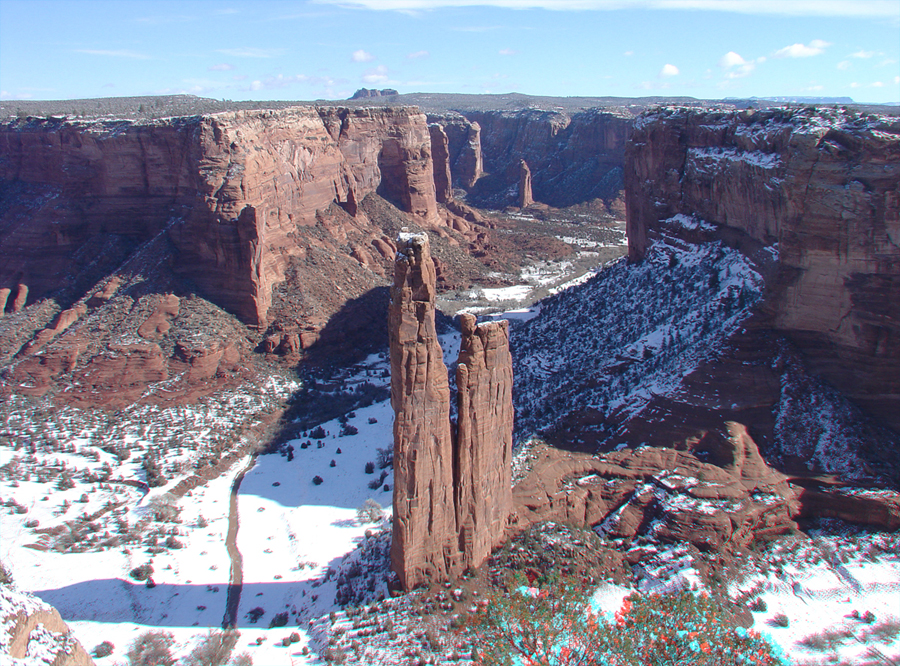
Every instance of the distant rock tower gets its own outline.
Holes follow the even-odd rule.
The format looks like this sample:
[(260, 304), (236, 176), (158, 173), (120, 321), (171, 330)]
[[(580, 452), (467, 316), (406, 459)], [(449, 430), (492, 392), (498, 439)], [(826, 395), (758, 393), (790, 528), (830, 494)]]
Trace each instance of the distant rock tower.
[(532, 175), (529, 167), (526, 161), (522, 158), (519, 165), (520, 172), (519, 177), (519, 207), (522, 208), (528, 207), (534, 203), (532, 192)]
[(391, 365), (391, 400), (394, 411), (394, 470), (392, 567), (404, 588), (452, 579), (469, 567), (480, 566), (493, 547), (502, 541), (511, 507), (512, 371), (507, 322), (493, 322), (476, 326), (474, 316), (462, 316), (463, 337), (457, 374), (459, 409), (458, 438), (451, 435), (449, 382), (435, 328), (435, 271), (427, 235), (402, 233), (399, 238), (389, 313)]

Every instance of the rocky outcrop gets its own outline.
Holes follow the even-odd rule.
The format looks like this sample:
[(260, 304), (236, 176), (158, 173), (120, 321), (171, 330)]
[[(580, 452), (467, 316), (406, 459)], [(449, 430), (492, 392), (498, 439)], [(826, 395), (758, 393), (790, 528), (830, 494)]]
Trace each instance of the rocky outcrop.
[[(377, 191), (425, 224), (438, 224), (431, 157), (431, 140), (424, 116), (413, 109), (354, 109), (300, 107), (278, 111), (237, 112), (149, 123), (88, 123), (53, 121), (14, 122), (0, 128), (0, 176), (10, 200), (0, 220), (0, 286), (28, 285), (34, 299), (46, 296), (75, 275), (84, 280), (82, 291), (115, 268), (135, 246), (165, 231), (176, 247), (175, 269), (195, 283), (207, 297), (255, 325), (266, 327), (273, 286), (282, 281), (289, 261), (309, 250), (302, 231), (317, 226), (317, 214), (336, 201), (355, 217), (363, 198)], [(23, 307), (28, 293), (20, 287), (12, 309)]]
[(727, 421), (723, 432), (706, 432), (704, 458), (715, 458), (719, 464), (700, 459), (696, 452), (645, 446), (593, 456), (548, 449), (540, 452), (529, 474), (513, 488), (513, 529), (523, 529), (530, 524), (548, 520), (590, 526), (608, 538), (629, 540), (639, 535), (655, 537), (667, 542), (688, 542), (702, 550), (727, 551), (743, 548), (760, 539), (765, 540), (797, 529), (796, 518), (837, 517), (893, 531), (900, 525), (900, 492), (885, 490), (873, 491), (802, 487), (799, 480), (782, 474), (766, 464), (745, 425)]
[(391, 364), (391, 400), (394, 411), (394, 517), (391, 553), (392, 567), (405, 590), (422, 584), (450, 580), (467, 569), (479, 566), (504, 537), (511, 505), (512, 371), (507, 322), (493, 322), (476, 326), (475, 318), (464, 314), (458, 372), (458, 426), (455, 438), (451, 431), (449, 382), (435, 328), (435, 268), (426, 234), (406, 234), (400, 236), (389, 313)]
[(29, 664), (44, 663), (53, 666), (93, 666), (93, 661), (78, 641), (72, 636), (69, 628), (60, 616), (57, 610), (30, 594), (14, 590), (4, 584), (0, 589), (0, 624), (6, 635), (0, 637), (0, 649), (13, 660), (26, 659)]
[(502, 207), (516, 203), (520, 160), (526, 160), (533, 175), (533, 197), (535, 201), (559, 207), (600, 199), (609, 207), (621, 197), (625, 145), (631, 132), (632, 113), (624, 110), (596, 109), (575, 113), (527, 109), (519, 111), (466, 111), (462, 114), (429, 114), (429, 121), (442, 124), (447, 134), (455, 182), (469, 191), (470, 200), (479, 205)]
[(436, 124), (430, 124), (429, 129), (431, 140), (431, 149), (434, 173), (433, 172), (436, 200), (440, 203), (447, 203), (452, 197), (452, 179), (447, 135), (441, 126)]
[(394, 412), (394, 481), (393, 504), (394, 515), (391, 553), (392, 567), (406, 590), (425, 582), (446, 580), (461, 572), (457, 542), (453, 490), (453, 449), (450, 426), (450, 394), (448, 376), (435, 327), (435, 271), (427, 235), (408, 234), (399, 238), (389, 313), (391, 372), (391, 401)]
[(730, 113), (670, 109), (651, 113), (638, 119), (626, 158), (629, 258), (639, 261), (666, 220), (680, 214), (716, 225), (719, 234), (738, 244), (750, 242), (767, 247), (777, 258), (777, 268), (769, 279), (765, 306), (776, 330), (788, 336), (802, 350), (811, 368), (894, 429), (900, 429), (900, 164), (900, 121), (838, 110), (784, 109)]
[(519, 169), (518, 198), (518, 206), (521, 208), (526, 208), (534, 203), (532, 192), (532, 177), (530, 168), (525, 160), (520, 160)]
[(464, 314), (460, 316), (461, 346), (456, 376), (458, 396), (458, 416), (456, 442), (456, 464), (455, 499), (460, 548), (463, 558), (463, 567), (475, 569), (490, 555), (492, 548), (503, 540), (512, 506), (511, 487), (512, 428), (514, 416), (512, 402), (512, 362), (509, 347), (508, 321), (487, 322), (477, 325), (474, 315)]

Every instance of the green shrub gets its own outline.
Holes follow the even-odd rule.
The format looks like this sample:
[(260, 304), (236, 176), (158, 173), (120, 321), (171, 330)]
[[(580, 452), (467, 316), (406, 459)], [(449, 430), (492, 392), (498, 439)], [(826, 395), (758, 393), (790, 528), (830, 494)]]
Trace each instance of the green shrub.
[(708, 597), (685, 591), (664, 595), (630, 595), (612, 619), (604, 618), (585, 610), (585, 591), (576, 581), (553, 581), (539, 593), (533, 588), (514, 589), (509, 595), (494, 595), (487, 606), (474, 617), (474, 628), (477, 635), (478, 657), (474, 662), (480, 666), (509, 666), (516, 662), (544, 666), (573, 666), (587, 664), (602, 666), (728, 666), (775, 666), (783, 663), (770, 645), (755, 632), (731, 625), (721, 609)]

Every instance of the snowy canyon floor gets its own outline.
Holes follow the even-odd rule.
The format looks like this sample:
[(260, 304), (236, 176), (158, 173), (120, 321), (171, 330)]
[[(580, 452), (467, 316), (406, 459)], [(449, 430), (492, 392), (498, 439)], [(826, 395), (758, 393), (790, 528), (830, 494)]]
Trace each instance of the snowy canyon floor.
[[(304, 385), (284, 373), (193, 407), (74, 416), (76, 409), (27, 411), (25, 402), (6, 402), (6, 437), (0, 446), (1, 560), (10, 567), (18, 585), (57, 607), (87, 650), (107, 640), (115, 649), (97, 664), (122, 663), (130, 641), (149, 628), (170, 631), (175, 636), (174, 654), (184, 658), (201, 637), (233, 616), (241, 633), (236, 652), (249, 652), (257, 665), (320, 663), (326, 655), (365, 664), (466, 663), (473, 637), (453, 630), (509, 571), (559, 570), (596, 579), (595, 607), (613, 613), (629, 591), (651, 592), (686, 587), (711, 590), (743, 624), (751, 624), (784, 650), (792, 663), (887, 663), (899, 653), (900, 615), (895, 604), (900, 585), (900, 542), (896, 534), (863, 530), (827, 521), (727, 558), (684, 545), (644, 539), (618, 543), (589, 531), (555, 523), (537, 525), (509, 542), (476, 575), (448, 588), (442, 586), (394, 598), (389, 591), (388, 550), (392, 476), (388, 459), (392, 441), (386, 351), (378, 351), (350, 367), (333, 368)], [(593, 270), (623, 252), (624, 233), (614, 225), (583, 225), (550, 219), (552, 235), (584, 251), (559, 261), (534, 261), (519, 273), (492, 276), (490, 284), (444, 296), (446, 310), (502, 314), (527, 323), (539, 314), (538, 298), (590, 278)], [(300, 413), (291, 438), (282, 438), (266, 452), (251, 452), (250, 441), (240, 441), (231, 457), (210, 466), (205, 478), (183, 484), (234, 421), (281, 408), (304, 388), (315, 403), (345, 405), (323, 422), (321, 409)], [(629, 357), (642, 358), (646, 347), (661, 351), (666, 335), (640, 330)], [(512, 233), (527, 233), (544, 221), (527, 211), (509, 216)], [(459, 333), (448, 327), (441, 340), (448, 368), (458, 356)], [(516, 460), (526, 469), (540, 443), (520, 448)]]

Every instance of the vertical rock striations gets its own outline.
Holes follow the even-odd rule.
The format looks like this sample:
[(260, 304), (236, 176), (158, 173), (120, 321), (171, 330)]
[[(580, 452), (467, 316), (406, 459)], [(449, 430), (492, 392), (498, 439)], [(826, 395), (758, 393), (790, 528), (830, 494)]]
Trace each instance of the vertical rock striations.
[(429, 129), (431, 140), (431, 149), (436, 200), (440, 203), (447, 203), (452, 197), (450, 160), (447, 134), (439, 124), (430, 124)]
[(426, 233), (400, 235), (389, 313), (391, 364), (391, 399), (394, 412), (394, 472), (392, 566), (404, 588), (450, 579), (470, 567), (478, 567), (504, 537), (511, 506), (512, 371), (507, 322), (493, 322), (476, 326), (475, 318), (465, 314), (462, 319), (462, 341), (457, 374), (459, 407), (458, 434), (455, 442), (451, 434), (449, 382), (435, 328), (435, 270)]
[(778, 261), (765, 304), (775, 327), (799, 345), (812, 368), (894, 429), (900, 429), (900, 178), (900, 123), (896, 119), (839, 110), (787, 109), (730, 113), (668, 108), (638, 118), (626, 156), (625, 177), (627, 196), (629, 254), (631, 260), (642, 260), (653, 235), (670, 228), (677, 214), (714, 223), (720, 236), (765, 245)]
[(404, 588), (409, 589), (427, 581), (447, 579), (459, 573), (460, 560), (456, 543), (456, 523), (453, 494), (453, 449), (449, 419), (450, 397), (448, 377), (435, 327), (435, 291), (436, 275), (427, 235), (423, 234), (402, 234), (399, 239), (389, 313), (389, 325), (391, 360), (391, 400), (394, 411), (394, 517), (391, 553), (392, 565)]
[(457, 456), (457, 476), (455, 494), (460, 547), (464, 567), (478, 567), (490, 554), (492, 547), (502, 541), (512, 505), (511, 482), (512, 428), (513, 418), (512, 395), (512, 369), (507, 321), (488, 322), (477, 326), (474, 315), (464, 314), (460, 318), (462, 337), (457, 374), (458, 403)]
[(531, 171), (526, 161), (523, 158), (519, 163), (518, 204), (520, 208), (525, 208), (533, 204), (534, 200), (532, 194), (532, 178)]

